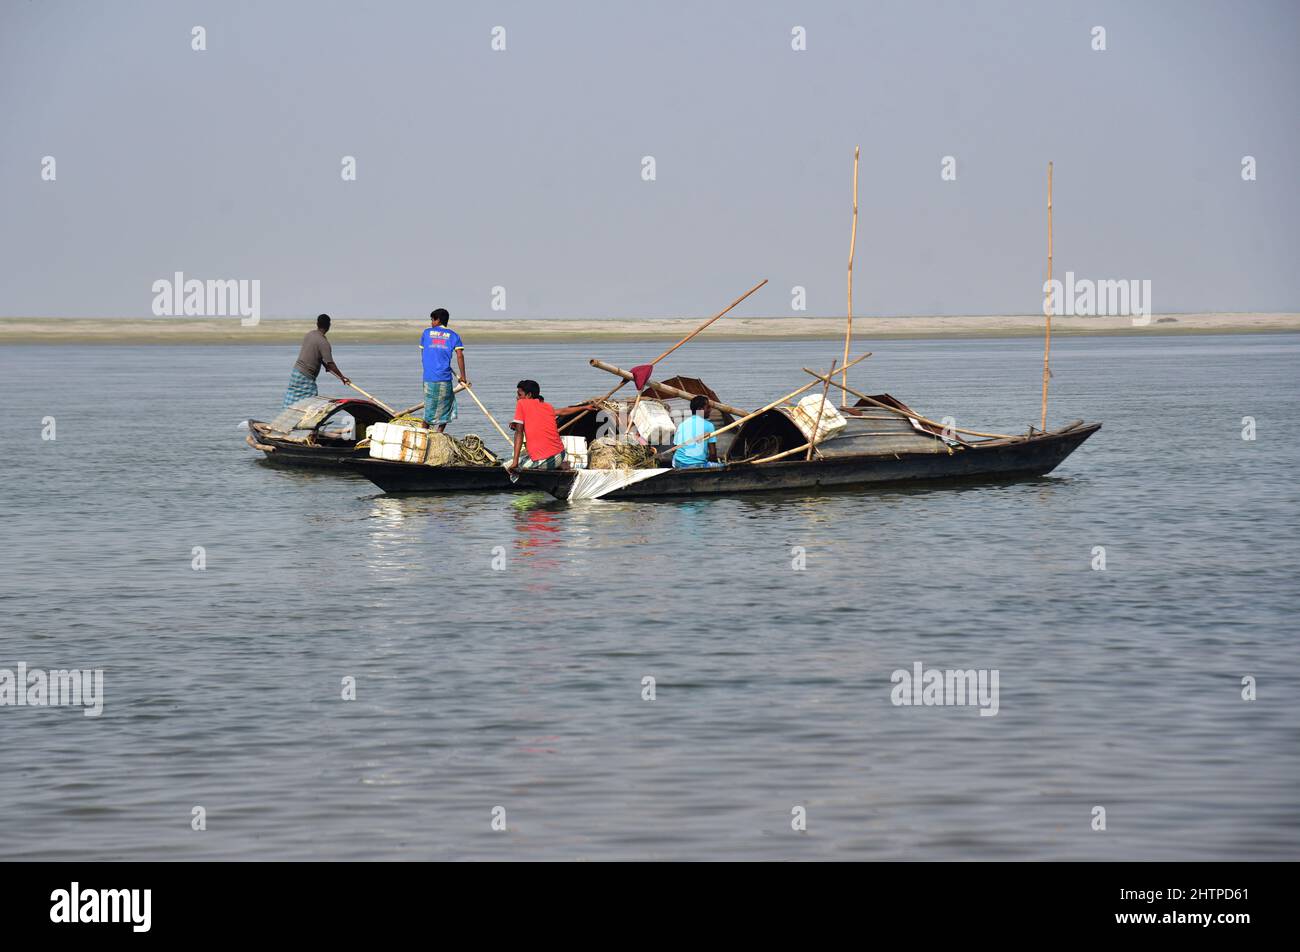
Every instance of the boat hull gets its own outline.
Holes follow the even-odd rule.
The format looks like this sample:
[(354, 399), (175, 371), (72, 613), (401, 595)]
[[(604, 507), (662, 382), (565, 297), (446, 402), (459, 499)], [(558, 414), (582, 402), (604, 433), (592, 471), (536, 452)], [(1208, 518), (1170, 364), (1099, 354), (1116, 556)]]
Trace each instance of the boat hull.
[[(627, 499), (701, 495), (943, 481), (995, 480), (1043, 476), (1053, 470), (1075, 449), (1100, 428), (1101, 424), (1088, 424), (1041, 436), (972, 446), (947, 454), (859, 455), (753, 464), (737, 463), (718, 469), (675, 470), (608, 493), (603, 499)], [(572, 472), (521, 470), (520, 483), (544, 490), (561, 499), (567, 499), (576, 474)]]
[(260, 439), (255, 439), (251, 433), (245, 440), (253, 448), (263, 452), (267, 463), (277, 466), (322, 470), (346, 471), (351, 463), (369, 458), (367, 448), (326, 447), (300, 444), (278, 440), (259, 433)]
[(367, 478), (387, 494), (434, 494), (446, 492), (481, 491), (515, 491), (524, 487), (520, 484), (512, 483), (503, 467), (449, 466), (435, 466), (368, 458), (350, 461), (347, 466), (349, 470)]

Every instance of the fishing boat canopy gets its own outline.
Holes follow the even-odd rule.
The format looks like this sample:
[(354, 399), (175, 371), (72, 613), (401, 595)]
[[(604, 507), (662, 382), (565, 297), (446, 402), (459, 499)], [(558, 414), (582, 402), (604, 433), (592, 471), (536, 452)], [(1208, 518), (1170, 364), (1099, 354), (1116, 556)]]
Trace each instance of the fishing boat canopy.
[[(914, 419), (860, 401), (857, 406), (845, 409), (845, 427), (819, 443), (815, 454), (820, 458), (872, 455), (917, 454), (946, 454), (952, 452), (949, 441)], [(795, 421), (794, 411), (782, 405), (762, 413), (739, 426), (726, 458), (731, 462), (766, 458), (805, 446), (809, 437)], [(871, 398), (910, 413), (910, 408), (887, 393)]]
[(282, 410), (263, 430), (263, 434), (288, 442), (300, 443), (319, 442), (322, 438), (354, 442), (362, 436), (370, 424), (391, 420), (391, 414), (371, 401), (357, 398), (334, 398), (310, 397), (298, 401)]

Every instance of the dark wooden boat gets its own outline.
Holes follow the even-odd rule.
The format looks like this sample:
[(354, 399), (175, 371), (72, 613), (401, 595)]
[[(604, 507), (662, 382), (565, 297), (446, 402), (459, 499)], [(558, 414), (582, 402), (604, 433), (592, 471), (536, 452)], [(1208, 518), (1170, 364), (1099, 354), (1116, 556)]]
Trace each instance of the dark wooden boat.
[(377, 422), (387, 422), (393, 418), (387, 410), (370, 400), (354, 398), (327, 398), (315, 397), (302, 400), (286, 408), (271, 422), (249, 420), (246, 441), (249, 446), (264, 453), (267, 461), (276, 465), (317, 469), (346, 470), (351, 463), (368, 458), (368, 448), (356, 446), (365, 436), (366, 427)]
[[(344, 462), (344, 468), (369, 479), (388, 494), (435, 494), (452, 491), (522, 491), (533, 488), (521, 481), (512, 481), (503, 467), (451, 466), (431, 466), (419, 463), (378, 460), (370, 458), (365, 449)], [(686, 402), (691, 395), (702, 394), (717, 400), (716, 394), (699, 379), (679, 376), (647, 388), (642, 395)], [(558, 415), (556, 424), (566, 431), (566, 435), (581, 437), (588, 441), (594, 440), (607, 424), (601, 413), (588, 412)], [(724, 412), (714, 415), (719, 420), (729, 423), (733, 416)]]
[(503, 466), (433, 466), (416, 463), (367, 458), (349, 461), (346, 468), (370, 480), (386, 493), (395, 494), (411, 493), (428, 494), (469, 491), (514, 491), (528, 487), (511, 481)]
[[(847, 425), (843, 434), (818, 445), (819, 456), (805, 462), (802, 453), (784, 460), (751, 462), (740, 461), (757, 451), (770, 456), (798, 446), (807, 439), (782, 410), (770, 411), (741, 426), (723, 468), (671, 470), (603, 495), (604, 499), (630, 499), (764, 491), (949, 481), (996, 480), (1038, 477), (1051, 472), (1102, 425), (1076, 421), (1048, 433), (1033, 432), (1025, 436), (969, 442), (948, 437), (908, 418), (859, 406), (846, 412)], [(578, 474), (574, 471), (520, 471), (519, 482), (543, 490), (560, 499), (568, 499)], [(896, 406), (904, 406), (886, 395), (878, 395)]]

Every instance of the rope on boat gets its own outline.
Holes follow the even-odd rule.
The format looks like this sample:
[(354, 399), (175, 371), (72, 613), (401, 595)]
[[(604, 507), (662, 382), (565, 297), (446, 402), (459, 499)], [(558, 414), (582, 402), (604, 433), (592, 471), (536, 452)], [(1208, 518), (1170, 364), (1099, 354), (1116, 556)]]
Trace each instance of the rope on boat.
[(739, 458), (728, 457), (729, 462), (743, 463), (765, 458), (778, 453), (781, 445), (779, 437), (772, 435), (767, 435), (752, 441), (746, 441), (744, 448), (748, 452), (746, 456)]
[(484, 466), (493, 466), (498, 465), (500, 461), (498, 457), (488, 449), (481, 438), (473, 433), (460, 438), (452, 438), (455, 445), (455, 459), (459, 465)]

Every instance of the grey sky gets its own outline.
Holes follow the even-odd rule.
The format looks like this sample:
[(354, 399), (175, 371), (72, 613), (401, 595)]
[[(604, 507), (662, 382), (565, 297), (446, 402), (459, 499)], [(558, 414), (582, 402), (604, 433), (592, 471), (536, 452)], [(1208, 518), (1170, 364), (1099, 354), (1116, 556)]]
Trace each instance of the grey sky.
[[(1029, 313), (1040, 307), (1045, 255), (1045, 167), (1055, 160), (1056, 269), (1083, 277), (1151, 279), (1155, 311), (1300, 311), (1297, 225), (1300, 221), (1300, 3), (1292, 2), (612, 3), (67, 2), (0, 0), (0, 316), (149, 316), (154, 279), (172, 276), (261, 279), (263, 314), (418, 317), (443, 304), (457, 317), (670, 316), (712, 313), (763, 276), (772, 280), (740, 313), (790, 315), (791, 286), (807, 287), (809, 316), (843, 313), (853, 145), (863, 146), (854, 305), (857, 314)], [(942, 156), (956, 156), (957, 181), (940, 180)], [(357, 181), (341, 180), (342, 156), (357, 157)], [(1256, 157), (1258, 181), (1241, 180), (1242, 156)], [(491, 288), (506, 287), (507, 311), (490, 310)], [(207, 28), (207, 51), (191, 50), (192, 26)], [(1106, 27), (1106, 52), (1091, 50), (1092, 26)], [(791, 50), (793, 26), (807, 28), (807, 51)], [(41, 181), (41, 158), (55, 156), (57, 180)], [(655, 156), (657, 181), (641, 180), (643, 155)], [(506, 52), (489, 48), (495, 25), (506, 27)]]

